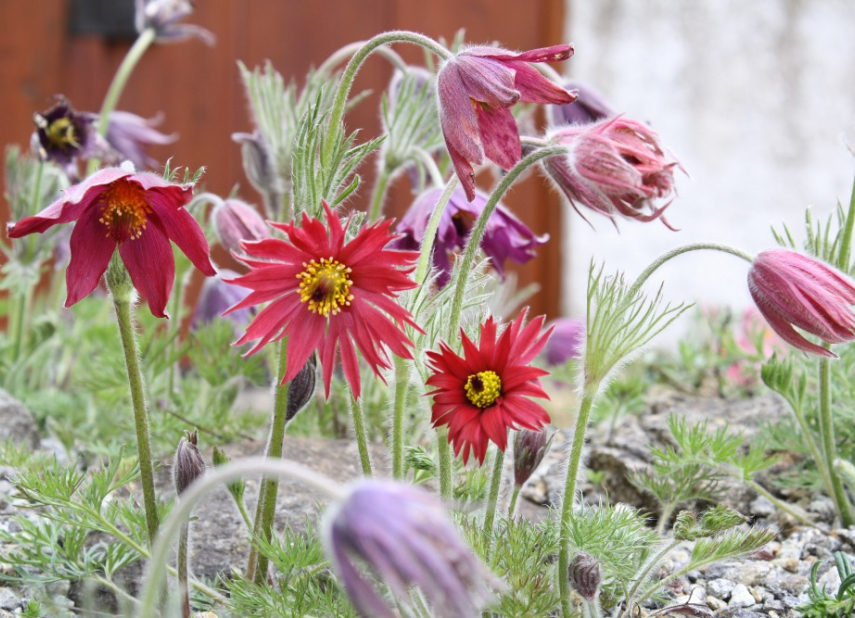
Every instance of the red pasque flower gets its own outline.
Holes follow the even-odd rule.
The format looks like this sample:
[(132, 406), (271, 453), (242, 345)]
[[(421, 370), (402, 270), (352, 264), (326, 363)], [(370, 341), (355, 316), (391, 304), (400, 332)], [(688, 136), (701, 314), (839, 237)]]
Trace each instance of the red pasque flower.
[(270, 223), (287, 235), (290, 242), (275, 238), (241, 243), (246, 254), (234, 256), (251, 267), (247, 274), (227, 281), (253, 290), (246, 298), (229, 309), (226, 313), (270, 301), (270, 305), (261, 310), (236, 344), (259, 340), (247, 354), (255, 353), (268, 343), (288, 336), (287, 363), (283, 383), (293, 379), (316, 349), (319, 353), (328, 398), (337, 349), (348, 381), (355, 397), (360, 395), (360, 378), (356, 347), (373, 371), (383, 379), (379, 369), (389, 369), (390, 363), (384, 346), (402, 358), (412, 358), (412, 343), (403, 330), (405, 324), (421, 331), (408, 312), (396, 302), (397, 293), (417, 286), (407, 275), (414, 269), (419, 252), (393, 250), (385, 247), (398, 236), (389, 233), (390, 219), (363, 228), (351, 242), (345, 242), (345, 229), (336, 214), (325, 204), (326, 224), (304, 212), (300, 225)]
[(470, 452), (483, 464), (489, 441), (493, 441), (503, 452), (507, 447), (507, 429), (527, 428), (536, 432), (551, 421), (545, 409), (530, 398), (549, 398), (538, 380), (549, 372), (529, 365), (545, 345), (552, 329), (542, 332), (544, 317), (540, 316), (524, 327), (525, 310), (517, 319), (505, 328), (497, 340), (497, 323), (490, 317), (481, 327), (481, 335), (478, 347), (461, 331), (464, 356), (460, 358), (445, 342), (440, 343), (440, 352), (428, 351), (428, 365), (434, 373), (425, 383), (437, 388), (427, 394), (433, 396), (432, 417), (433, 426), (448, 425), (450, 442), (454, 443), (455, 456), (463, 450), (464, 463), (468, 461)]
[(830, 350), (809, 341), (792, 327), (797, 327), (828, 343), (840, 343), (855, 340), (855, 314), (852, 309), (855, 299), (855, 281), (840, 271), (818, 260), (788, 249), (771, 249), (757, 255), (748, 273), (748, 284), (751, 295), (758, 309), (774, 331), (785, 341), (800, 350), (830, 357), (837, 357)]
[(473, 164), (481, 164), (485, 156), (507, 171), (521, 159), (521, 145), (516, 122), (509, 108), (519, 101), (546, 104), (565, 104), (575, 100), (575, 95), (549, 80), (527, 63), (534, 62), (552, 62), (565, 60), (573, 54), (573, 45), (557, 45), (516, 54), (505, 49), (490, 47), (473, 47), (460, 52), (445, 62), (439, 71), (437, 84), (442, 132), (456, 173), (470, 201), (475, 198)]
[(165, 310), (173, 285), (175, 266), (170, 240), (174, 242), (206, 276), (217, 274), (210, 260), (208, 244), (198, 223), (184, 208), (192, 196), (192, 186), (173, 183), (153, 174), (120, 168), (105, 168), (65, 190), (62, 196), (38, 214), (6, 225), (9, 238), (17, 238), (33, 233), (41, 233), (57, 224), (76, 221), (70, 240), (71, 259), (66, 272), (67, 294), (65, 306), (69, 307), (88, 295), (96, 288), (117, 246), (121, 258), (129, 273), (134, 286), (147, 303), (155, 317), (168, 317)]

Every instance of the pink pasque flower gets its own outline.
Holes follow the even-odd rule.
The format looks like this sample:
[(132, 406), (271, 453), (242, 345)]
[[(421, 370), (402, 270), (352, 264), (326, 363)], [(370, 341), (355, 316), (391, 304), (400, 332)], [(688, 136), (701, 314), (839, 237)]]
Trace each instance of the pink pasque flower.
[(96, 288), (117, 247), (135, 288), (146, 301), (155, 317), (167, 317), (165, 309), (173, 285), (175, 267), (170, 239), (182, 250), (196, 267), (209, 277), (217, 274), (209, 258), (209, 246), (199, 225), (184, 208), (192, 196), (192, 186), (172, 183), (156, 175), (143, 172), (136, 173), (123, 168), (105, 168), (93, 174), (82, 182), (66, 189), (61, 197), (38, 214), (6, 225), (9, 238), (18, 238), (33, 233), (41, 233), (55, 225), (76, 221), (70, 240), (71, 259), (66, 273), (67, 295), (65, 306), (69, 307), (88, 295)]
[(589, 208), (614, 220), (619, 216), (644, 222), (660, 219), (668, 228), (673, 229), (662, 215), (674, 197), (674, 168), (680, 164), (660, 143), (657, 134), (642, 123), (619, 116), (592, 124), (567, 126), (553, 131), (549, 137), (550, 144), (567, 146), (567, 155), (548, 157), (542, 165), (559, 190), (566, 196), (576, 211), (584, 218), (580, 205)]
[(509, 169), (521, 159), (521, 145), (517, 125), (510, 108), (519, 101), (546, 104), (564, 104), (575, 100), (575, 95), (549, 80), (527, 63), (564, 61), (573, 54), (573, 45), (557, 45), (516, 54), (505, 49), (490, 47), (473, 47), (460, 52), (445, 62), (439, 72), (437, 80), (441, 127), (452, 163), (470, 202), (476, 197), (473, 164), (481, 164), (485, 156), (504, 169)]
[(829, 357), (837, 357), (830, 350), (809, 341), (795, 330), (794, 326), (831, 344), (855, 340), (855, 313), (851, 310), (855, 300), (855, 281), (840, 271), (818, 260), (787, 249), (771, 249), (757, 255), (748, 273), (748, 284), (751, 295), (760, 312), (775, 332), (785, 341), (800, 350)]

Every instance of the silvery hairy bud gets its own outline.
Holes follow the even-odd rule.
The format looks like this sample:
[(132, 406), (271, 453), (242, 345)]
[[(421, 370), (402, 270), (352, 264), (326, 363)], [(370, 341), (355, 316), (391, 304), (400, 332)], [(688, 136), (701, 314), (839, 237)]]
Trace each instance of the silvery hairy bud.
[(313, 395), (315, 390), (316, 380), (316, 357), (313, 353), (306, 363), (296, 376), (290, 383), (288, 389), (288, 399), (286, 413), (286, 422), (292, 420), (307, 404)]
[(205, 463), (197, 447), (197, 430), (190, 432), (185, 432), (185, 436), (181, 440), (176, 451), (173, 467), (173, 480), (176, 491), (179, 495), (185, 491), (195, 480), (204, 474), (205, 468)]
[(593, 601), (598, 594), (601, 580), (600, 569), (599, 563), (591, 556), (585, 553), (578, 553), (571, 562), (568, 575), (572, 586), (577, 593), (586, 601)]

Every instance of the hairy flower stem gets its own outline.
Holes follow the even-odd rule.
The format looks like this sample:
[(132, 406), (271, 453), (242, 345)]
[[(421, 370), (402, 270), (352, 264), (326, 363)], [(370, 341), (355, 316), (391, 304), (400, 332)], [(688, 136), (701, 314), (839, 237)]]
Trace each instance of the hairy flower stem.
[(476, 256), (486, 231), (487, 224), (501, 199), (523, 172), (536, 163), (547, 157), (566, 154), (567, 150), (565, 146), (554, 146), (537, 150), (524, 157), (503, 177), (489, 197), (468, 238), (459, 270), (461, 274), (457, 280), (454, 294), (448, 331), (450, 338), (454, 336), (459, 326), (468, 275), (473, 269)]
[(492, 536), (495, 517), (498, 501), (502, 483), (504, 468), (504, 451), (497, 449), (494, 458), (494, 463), (492, 472), (489, 496), (485, 515), (483, 531), (486, 549), (486, 554), (485, 558), (489, 562), (492, 551)]
[(395, 392), (392, 431), (392, 475), (394, 479), (402, 480), (404, 476), (403, 449), (404, 417), (404, 410), (409, 382), (409, 369), (406, 360), (395, 355), (394, 359), (395, 375)]
[(641, 570), (634, 583), (626, 596), (623, 611), (617, 616), (629, 615), (633, 615), (633, 610), (634, 598), (640, 588), (647, 579), (648, 576), (655, 566), (659, 564), (661, 560), (681, 542), (675, 539), (664, 546), (662, 550), (652, 556), (642, 565)]
[(508, 509), (508, 517), (511, 518), (514, 516), (519, 496), (521, 491), (521, 487), (515, 484), (510, 501)]
[(368, 222), (370, 223), (375, 221), (379, 218), (386, 195), (392, 175), (392, 171), (385, 162), (381, 167), (379, 171), (373, 187), (372, 193), (371, 204), (369, 211)]
[(442, 193), (426, 226), (420, 250), (420, 254), (415, 273), (415, 281), (421, 285), (425, 282), (428, 274), (436, 235), (443, 213), (449, 202), (459, 182), (457, 176), (453, 175), (449, 180)]
[(561, 533), (557, 575), (561, 601), (563, 618), (571, 618), (574, 614), (572, 609), (571, 594), (568, 572), (570, 555), (570, 542), (569, 533), (575, 496), (575, 490), (581, 459), (587, 425), (599, 383), (586, 385), (581, 402), (568, 461), (568, 465), (562, 504), (561, 517)]
[(343, 488), (337, 483), (297, 462), (289, 460), (274, 460), (258, 457), (251, 457), (210, 470), (183, 493), (180, 500), (164, 522), (160, 535), (152, 551), (150, 569), (142, 587), (141, 602), (134, 616), (138, 618), (145, 618), (158, 615), (156, 610), (165, 577), (171, 544), (189, 517), (193, 509), (208, 492), (217, 486), (238, 480), (247, 474), (256, 473), (286, 477), (307, 484), (327, 496), (335, 500), (341, 500), (346, 496)]
[(453, 465), (452, 460), (451, 447), (448, 441), (448, 429), (446, 425), (436, 428), (439, 468), (440, 495), (443, 500), (450, 501), (453, 496)]
[(837, 258), (837, 265), (844, 273), (850, 273), (851, 244), (853, 233), (855, 229), (855, 183), (853, 183), (853, 188), (850, 198), (850, 202), (840, 239), (840, 243)]
[(154, 544), (158, 528), (158, 515), (154, 484), (148, 418), (141, 373), (132, 320), (130, 300), (114, 298), (114, 305), (124, 353), (133, 408), (140, 469), (140, 477), (143, 490), (143, 497), (147, 528), (150, 543)]
[[(833, 463), (837, 457), (832, 410), (830, 375), (831, 371), (829, 359), (823, 356), (819, 361), (819, 428), (822, 440), (823, 452), (825, 459), (825, 466), (831, 482), (832, 497), (844, 527), (848, 528), (855, 523), (855, 517), (841, 478)], [(826, 343), (824, 346), (827, 350), (831, 346)]]
[(351, 396), (351, 408), (354, 428), (354, 432), (359, 454), (361, 467), (365, 477), (372, 477), (372, 469), (368, 444), (361, 401)]
[(357, 73), (368, 56), (382, 46), (395, 43), (411, 43), (419, 45), (444, 59), (452, 58), (452, 53), (432, 39), (423, 35), (407, 31), (390, 31), (376, 36), (366, 41), (352, 57), (346, 66), (338, 85), (329, 118), (327, 135), (324, 140), (321, 154), (320, 165), (325, 166), (329, 165), (335, 145), (338, 141), (339, 134), (343, 131), (343, 118), (346, 108), (347, 99)]
[[(18, 291), (18, 301), (15, 313), (10, 316), (10, 321), (14, 328), (13, 333), (12, 358), (13, 362), (19, 359), (21, 354), (25, 328), (27, 317), (30, 313), (33, 289), (37, 285), (39, 277), (37, 268), (33, 277), (26, 280), (24, 289)], [(36, 169), (36, 176), (30, 201), (30, 212), (34, 213), (40, 211), (41, 185), (45, 163), (39, 159)]]
[[(271, 459), (281, 459), (282, 455), (286, 423), (289, 384), (283, 382), (287, 361), (287, 336), (280, 341), (277, 377), (274, 396), (273, 417), (265, 457)], [(263, 478), (260, 485), (253, 530), (253, 536), (267, 542), (271, 539), (278, 489), (278, 478)], [(255, 546), (252, 547), (247, 568), (247, 579), (252, 579), (259, 585), (267, 582), (268, 558), (260, 554)]]
[(189, 590), (188, 585), (188, 554), (189, 524), (185, 523), (181, 528), (179, 535), (177, 564), (178, 580), (181, 597), (181, 604), (182, 618), (190, 618), (191, 614)]

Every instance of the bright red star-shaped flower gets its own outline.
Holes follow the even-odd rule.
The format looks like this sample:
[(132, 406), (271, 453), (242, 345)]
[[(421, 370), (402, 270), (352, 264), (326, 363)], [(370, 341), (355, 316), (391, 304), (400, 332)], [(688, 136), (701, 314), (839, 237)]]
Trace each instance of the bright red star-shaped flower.
[(217, 274), (209, 258), (209, 246), (199, 225), (183, 207), (192, 199), (192, 186), (172, 183), (156, 175), (142, 172), (137, 173), (121, 168), (105, 168), (93, 174), (82, 182), (66, 189), (61, 197), (37, 215), (7, 225), (7, 233), (10, 238), (18, 238), (33, 233), (42, 233), (54, 225), (76, 221), (70, 240), (71, 258), (66, 274), (67, 292), (66, 307), (73, 305), (93, 291), (107, 268), (116, 248), (130, 275), (133, 285), (146, 301), (155, 317), (166, 317), (165, 309), (171, 292), (175, 273), (171, 239), (206, 276)]
[(434, 373), (427, 381), (427, 385), (437, 388), (428, 394), (433, 396), (432, 419), (433, 426), (448, 425), (450, 442), (454, 444), (455, 456), (463, 450), (464, 463), (468, 461), (470, 451), (482, 464), (490, 441), (494, 442), (502, 452), (506, 449), (508, 429), (526, 428), (536, 432), (551, 421), (545, 409), (530, 398), (549, 398), (538, 379), (550, 372), (528, 365), (542, 350), (548, 339), (552, 329), (542, 332), (544, 317), (540, 316), (524, 327), (525, 311), (504, 330), (497, 340), (497, 323), (490, 317), (481, 328), (481, 337), (478, 347), (461, 331), (464, 356), (460, 357), (444, 342), (440, 344), (440, 352), (428, 351), (428, 365)]
[(391, 367), (385, 347), (402, 358), (412, 358), (412, 343), (403, 330), (405, 324), (421, 331), (408, 312), (396, 302), (398, 292), (417, 287), (408, 275), (414, 268), (418, 252), (387, 249), (387, 245), (398, 237), (389, 233), (391, 220), (378, 222), (362, 229), (351, 242), (345, 242), (345, 229), (336, 214), (325, 204), (326, 224), (304, 212), (301, 225), (270, 223), (287, 235), (290, 242), (276, 238), (241, 243), (246, 255), (235, 256), (252, 268), (247, 274), (227, 281), (252, 290), (246, 298), (229, 309), (226, 313), (266, 302), (271, 303), (259, 312), (237, 344), (258, 340), (248, 354), (255, 353), (268, 343), (288, 336), (287, 363), (283, 383), (294, 378), (316, 349), (319, 353), (328, 398), (337, 349), (354, 396), (360, 396), (360, 376), (356, 352), (357, 348), (373, 371), (382, 378), (379, 370)]

